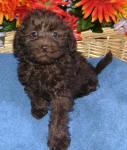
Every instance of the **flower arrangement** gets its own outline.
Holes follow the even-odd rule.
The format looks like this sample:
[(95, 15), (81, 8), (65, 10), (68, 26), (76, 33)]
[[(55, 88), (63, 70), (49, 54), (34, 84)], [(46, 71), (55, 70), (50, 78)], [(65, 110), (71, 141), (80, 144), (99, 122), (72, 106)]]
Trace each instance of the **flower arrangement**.
[[(90, 29), (94, 32), (103, 32), (103, 27), (112, 27), (113, 29), (114, 25), (115, 24), (116, 24), (120, 21), (121, 23), (120, 19), (123, 18), (125, 21), (127, 18), (127, 0), (72, 0), (71, 6), (72, 8), (71, 12), (80, 18), (79, 22), (78, 31), (81, 31)], [(124, 23), (124, 29), (126, 25)], [(123, 27), (122, 25), (120, 26), (119, 24), (119, 27)], [(115, 25), (116, 27), (117, 25)]]
[(16, 29), (16, 27), (20, 25), (22, 20), (29, 11), (31, 9), (35, 9), (39, 8), (40, 9), (44, 9), (44, 8), (49, 10), (55, 12), (67, 22), (71, 25), (76, 38), (78, 39), (82, 39), (77, 31), (78, 22), (77, 24), (78, 19), (76, 16), (72, 15), (68, 12), (66, 10), (67, 5), (71, 3), (61, 0), (53, 1), (55, 0), (5, 0), (0, 0), (0, 34), (0, 46), (4, 46), (4, 42), (6, 34), (3, 32), (6, 32), (11, 31)]
[(126, 12), (124, 13), (119, 12), (117, 15), (117, 24), (114, 25), (114, 29), (116, 30), (120, 29), (120, 32), (125, 32), (126, 36), (127, 34), (127, 4), (123, 6), (123, 10)]
[(120, 31), (125, 32), (127, 35), (127, 0), (0, 0), (0, 46), (4, 46), (4, 42), (6, 34), (5, 32), (11, 31), (16, 29), (16, 27), (20, 25), (22, 20), (31, 8), (32, 9), (37, 9), (35, 8), (44, 9), (42, 8), (48, 9), (51, 11), (55, 12), (67, 22), (71, 25), (74, 32), (76, 38), (80, 40), (81, 40), (80, 33), (82, 31), (88, 30), (90, 29), (94, 32), (103, 32), (103, 27), (111, 27), (115, 29), (116, 30), (120, 29)]

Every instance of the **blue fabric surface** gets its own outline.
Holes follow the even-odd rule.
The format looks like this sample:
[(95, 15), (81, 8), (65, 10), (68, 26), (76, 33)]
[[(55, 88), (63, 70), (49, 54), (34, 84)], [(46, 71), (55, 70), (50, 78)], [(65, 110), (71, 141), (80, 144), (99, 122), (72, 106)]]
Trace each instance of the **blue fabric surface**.
[[(70, 127), (71, 138), (72, 140), (70, 145), (69, 150), (127, 150), (127, 63), (126, 63), (114, 58), (112, 63), (99, 75), (99, 80), (100, 86), (97, 91), (90, 94), (89, 96), (83, 97), (75, 101), (74, 111), (70, 113), (71, 120), (69, 125)], [(23, 86), (19, 83), (16, 70), (17, 66), (17, 62), (12, 54), (0, 54), (0, 150), (50, 150), (47, 146), (49, 115), (50, 111), (42, 120), (37, 120), (32, 117), (30, 113), (30, 101), (28, 97), (24, 92)], [(99, 59), (90, 59), (89, 61), (95, 65)]]

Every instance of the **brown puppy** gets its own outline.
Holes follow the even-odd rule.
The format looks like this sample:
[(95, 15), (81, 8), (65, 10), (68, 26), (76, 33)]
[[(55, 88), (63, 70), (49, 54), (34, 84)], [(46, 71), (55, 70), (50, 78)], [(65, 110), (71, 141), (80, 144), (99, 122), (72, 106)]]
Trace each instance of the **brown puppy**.
[(100, 61), (96, 68), (95, 68), (89, 63), (86, 60), (76, 49), (76, 40), (74, 36), (70, 26), (61, 19), (55, 13), (44, 10), (32, 10), (24, 20), (21, 26), (17, 30), (14, 41), (14, 55), (18, 58), (19, 62), (18, 70), (18, 74), (20, 82), (25, 86), (25, 90), (28, 94), (31, 100), (31, 111), (33, 116), (38, 119), (42, 118), (43, 116), (47, 114), (50, 103), (52, 107), (51, 112), (51, 120), (49, 126), (49, 132), (48, 145), (50, 148), (50, 150), (67, 150), (70, 143), (70, 136), (68, 128), (68, 124), (69, 118), (68, 112), (72, 111), (74, 103), (74, 99), (78, 97), (86, 95), (93, 91), (95, 91), (98, 84), (97, 74), (100, 73), (103, 68), (111, 62), (112, 58), (112, 54), (108, 53), (105, 58)]

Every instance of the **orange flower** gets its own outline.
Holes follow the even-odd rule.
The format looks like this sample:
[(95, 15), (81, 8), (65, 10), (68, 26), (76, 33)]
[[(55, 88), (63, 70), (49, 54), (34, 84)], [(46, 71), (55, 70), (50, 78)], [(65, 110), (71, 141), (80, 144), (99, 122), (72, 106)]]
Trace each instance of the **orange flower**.
[(51, 11), (55, 12), (69, 24), (72, 28), (77, 39), (81, 39), (80, 36), (80, 32), (79, 34), (76, 30), (78, 25), (77, 22), (78, 18), (69, 14), (69, 13), (64, 11), (64, 10), (57, 6), (62, 5), (66, 5), (71, 3), (63, 0), (0, 0), (0, 24), (4, 23), (3, 22), (3, 20), (4, 16), (7, 20), (13, 21), (16, 17), (17, 19), (17, 25), (18, 27), (21, 23), (21, 22), (23, 19), (31, 9), (38, 9), (36, 8), (43, 9), (47, 9)]
[(2, 24), (4, 16), (5, 16), (5, 17), (8, 21), (8, 18), (11, 22), (14, 18), (14, 13), (16, 6), (17, 4), (18, 6), (18, 1), (17, 0), (13, 1), (15, 0), (8, 0), (4, 1), (6, 0), (1, 0), (0, 3), (0, 24)]
[(17, 20), (16, 25), (19, 26), (20, 25), (22, 20), (24, 17), (28, 12), (31, 8), (31, 5), (35, 3), (36, 2), (40, 1), (38, 0), (18, 0), (19, 2), (19, 6), (18, 4), (15, 10), (15, 15), (17, 18)]
[(5, 17), (7, 21), (8, 20), (13, 21), (14, 20), (16, 16), (18, 16), (17, 12), (16, 14), (16, 9), (23, 6), (24, 7), (25, 5), (26, 9), (28, 7), (30, 7), (30, 5), (33, 0), (0, 0), (0, 24), (4, 23), (3, 22), (3, 18)]
[(116, 17), (117, 11), (119, 12), (126, 13), (122, 8), (123, 5), (127, 4), (127, 0), (82, 0), (76, 4), (77, 7), (82, 6), (82, 10), (84, 15), (84, 18), (87, 18), (91, 13), (92, 18), (92, 22), (93, 22), (98, 19), (101, 24), (105, 18), (106, 23), (107, 22), (110, 22), (112, 19), (115, 23), (116, 21)]

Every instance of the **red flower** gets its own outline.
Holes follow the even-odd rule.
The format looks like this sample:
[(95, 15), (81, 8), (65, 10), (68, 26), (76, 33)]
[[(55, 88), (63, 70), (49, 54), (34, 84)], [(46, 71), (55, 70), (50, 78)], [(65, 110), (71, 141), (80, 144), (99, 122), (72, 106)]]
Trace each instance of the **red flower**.
[[(20, 14), (25, 13), (30, 7), (31, 3), (35, 2), (36, 1), (38, 0), (0, 0), (0, 24), (4, 23), (3, 22), (4, 16), (6, 19), (7, 20), (13, 21), (14, 20), (16, 16), (20, 16)], [(20, 22), (20, 17), (18, 17), (18, 22)]]
[(92, 22), (93, 22), (98, 19), (101, 24), (104, 19), (105, 19), (106, 22), (110, 22), (110, 18), (111, 19), (115, 22), (116, 22), (116, 14), (117, 10), (119, 12), (125, 13), (125, 12), (122, 8), (123, 5), (127, 4), (127, 0), (82, 0), (76, 4), (77, 8), (78, 6), (82, 6), (82, 10), (84, 15), (84, 18), (87, 18), (91, 13), (92, 18)]

